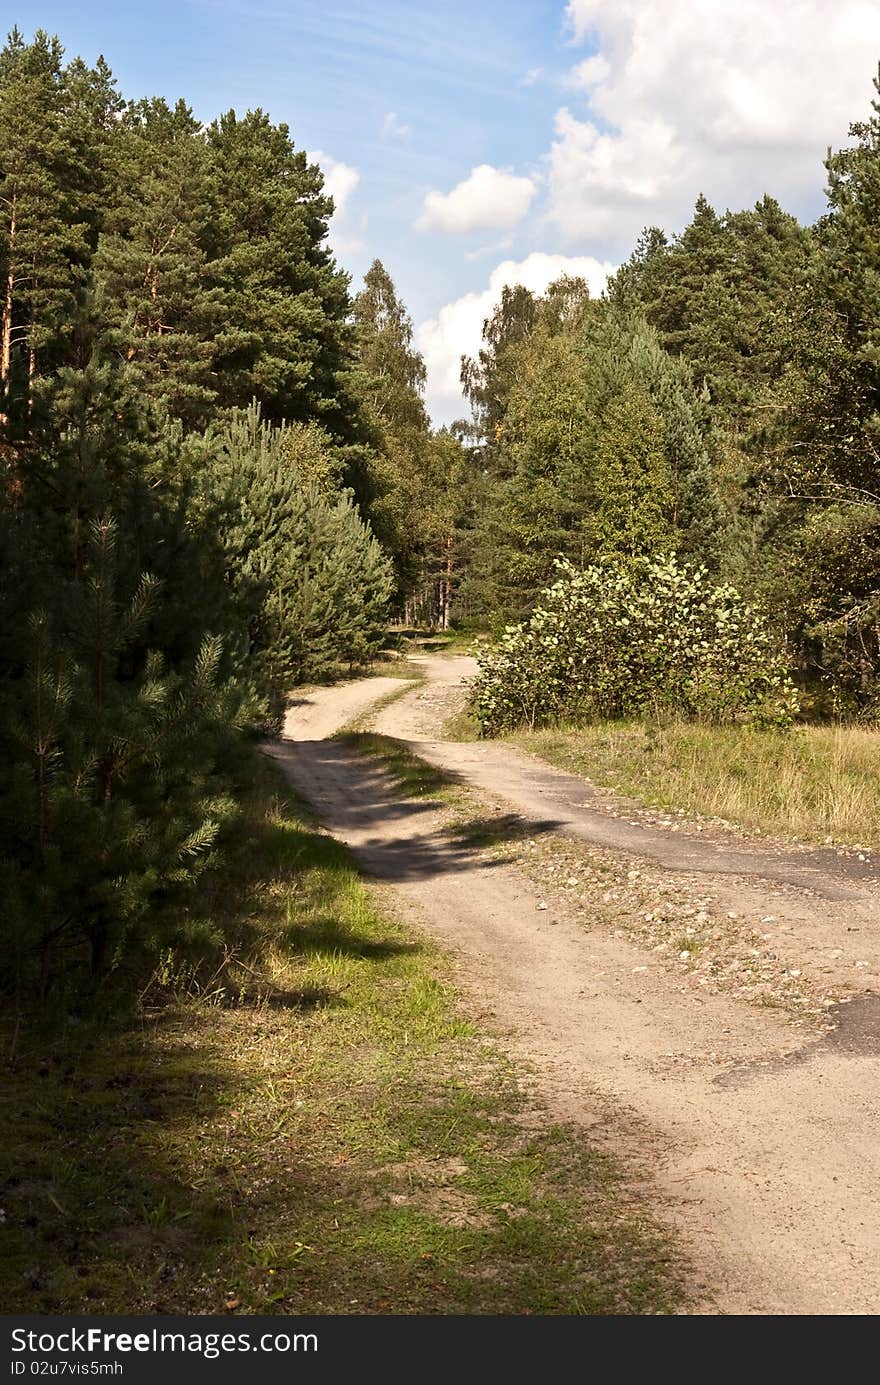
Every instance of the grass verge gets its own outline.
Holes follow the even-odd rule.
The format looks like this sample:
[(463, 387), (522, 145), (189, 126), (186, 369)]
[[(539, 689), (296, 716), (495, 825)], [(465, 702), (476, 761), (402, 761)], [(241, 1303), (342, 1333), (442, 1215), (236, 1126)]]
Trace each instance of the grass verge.
[(671, 724), (609, 723), (579, 728), (563, 728), (517, 733), (511, 740), (562, 768), (586, 775), (597, 784), (656, 807), (683, 809), (763, 832), (817, 842), (880, 845), (880, 730), (851, 727), (804, 726), (785, 731), (767, 731), (741, 727), (710, 727), (684, 723)]
[(447, 797), (458, 781), (454, 776), (432, 765), (409, 750), (405, 744), (397, 739), (369, 731), (341, 732), (334, 738), (359, 753), (379, 760), (394, 778), (400, 791), (406, 796), (416, 798), (422, 797), (439, 798)]
[(353, 718), (337, 733), (334, 739), (341, 739), (350, 734), (362, 731), (370, 727), (378, 714), (427, 681), (424, 671), (416, 662), (405, 664), (409, 672), (401, 677), (401, 686), (392, 689), (370, 704), (359, 714)]
[(434, 632), (409, 630), (397, 632), (402, 647), (415, 652), (434, 653), (466, 654), (471, 652), (475, 644), (480, 644), (488, 639), (486, 632), (479, 629), (457, 629), (448, 631), (436, 630)]
[(477, 742), (480, 738), (480, 727), (478, 723), (465, 706), (465, 707), (453, 713), (443, 724), (441, 733), (444, 740), (459, 742)]
[(423, 671), (415, 664), (409, 666), (412, 670), (409, 683), (384, 695), (336, 734), (333, 739), (346, 745), (358, 753), (378, 759), (395, 780), (400, 791), (407, 797), (418, 798), (422, 797), (439, 798), (447, 797), (457, 781), (453, 776), (432, 765), (412, 752), (403, 741), (366, 729), (379, 713), (417, 686), (424, 685), (427, 681)]
[(0, 1289), (7, 1312), (493, 1313), (667, 1313), (683, 1302), (683, 1269), (669, 1240), (614, 1163), (574, 1130), (553, 1126), (524, 1092), (517, 1071), (462, 1017), (441, 956), (384, 914), (340, 846), (308, 825), (267, 766), (259, 770), (238, 840), (192, 910), (193, 935), (223, 937), (213, 957), (167, 955), (145, 987), (137, 1014), (127, 1024), (61, 1037), (29, 1032), (3, 1074)]

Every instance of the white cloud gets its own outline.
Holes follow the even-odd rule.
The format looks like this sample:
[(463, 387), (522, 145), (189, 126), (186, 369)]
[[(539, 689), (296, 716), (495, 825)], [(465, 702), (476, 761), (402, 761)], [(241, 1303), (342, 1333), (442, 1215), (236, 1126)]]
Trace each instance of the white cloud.
[(401, 122), (396, 112), (390, 111), (385, 114), (382, 126), (382, 134), (385, 139), (405, 139), (411, 132), (411, 127)]
[(520, 80), (520, 86), (529, 87), (534, 85), (544, 76), (544, 67), (537, 66), (529, 69)]
[(584, 60), (573, 69), (567, 78), (567, 84), (574, 87), (579, 87), (587, 90), (592, 87), (607, 81), (611, 74), (611, 69), (607, 60), (600, 54), (596, 54)]
[(360, 172), (356, 167), (335, 159), (321, 150), (307, 153), (308, 162), (319, 164), (324, 178), (324, 191), (334, 199), (334, 211), (330, 228), (330, 238), (334, 250), (338, 255), (350, 254), (364, 247), (362, 235), (366, 225), (365, 216), (356, 217), (348, 204), (360, 181)]
[(474, 355), (480, 346), (483, 323), (500, 299), (503, 286), (523, 285), (536, 294), (543, 293), (549, 284), (565, 273), (587, 279), (592, 294), (597, 296), (603, 291), (608, 276), (614, 272), (615, 265), (600, 262), (589, 256), (571, 256), (533, 252), (521, 261), (505, 260), (494, 269), (484, 290), (466, 294), (441, 308), (436, 317), (419, 324), (416, 333), (417, 344), (424, 357), (428, 376), (427, 394), (429, 410), (436, 421), (449, 421), (467, 411), (461, 395), (459, 377), (461, 355)]
[(483, 164), (474, 168), (468, 177), (446, 194), (433, 190), (426, 195), (421, 216), (416, 224), (419, 230), (435, 230), (450, 233), (461, 233), (482, 230), (509, 230), (519, 223), (526, 214), (536, 191), (536, 185), (532, 178), (516, 175), (509, 171)]
[(568, 84), (583, 91), (584, 110), (559, 110), (549, 160), (550, 211), (568, 244), (624, 254), (643, 225), (654, 221), (674, 229), (684, 222), (699, 190), (721, 207), (747, 205), (767, 191), (794, 208), (812, 197), (822, 181), (821, 160), (828, 145), (844, 142), (850, 121), (865, 117), (870, 98), (873, 68), (880, 45), (880, 5), (871, 0), (702, 0), (570, 0), (566, 13), (576, 41), (588, 39), (595, 52), (571, 71)]
[(360, 173), (355, 167), (346, 164), (321, 151), (315, 151), (307, 155), (310, 162), (318, 163), (323, 173), (325, 191), (334, 198), (335, 215), (339, 216), (344, 214), (348, 200), (360, 181)]

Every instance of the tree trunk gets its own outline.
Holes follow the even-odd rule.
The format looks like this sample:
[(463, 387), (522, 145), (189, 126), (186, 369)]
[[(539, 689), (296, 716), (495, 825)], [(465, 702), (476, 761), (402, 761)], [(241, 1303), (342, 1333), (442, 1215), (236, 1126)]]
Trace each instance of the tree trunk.
[(450, 629), (451, 620), (453, 562), (453, 536), (449, 535), (446, 540), (445, 547), (445, 573), (443, 585), (442, 629), (446, 630)]
[(0, 340), (0, 386), (4, 392), (3, 408), (0, 412), (0, 425), (5, 426), (8, 422), (8, 415), (5, 405), (11, 366), (11, 352), (13, 329), (13, 302), (15, 282), (14, 261), (14, 247), (16, 231), (16, 198), (13, 193), (11, 205), (8, 244), (8, 265), (2, 323), (2, 340)]

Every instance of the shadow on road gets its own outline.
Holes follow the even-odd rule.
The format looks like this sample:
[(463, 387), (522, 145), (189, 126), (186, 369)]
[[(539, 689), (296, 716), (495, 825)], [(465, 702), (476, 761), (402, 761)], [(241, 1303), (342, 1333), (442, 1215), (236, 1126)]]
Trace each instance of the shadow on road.
[(557, 830), (563, 824), (554, 818), (534, 822), (515, 813), (482, 815), (452, 826), (437, 825), (434, 819), (440, 804), (430, 799), (402, 797), (393, 778), (381, 762), (359, 754), (343, 742), (326, 741), (277, 741), (265, 749), (282, 766), (289, 780), (332, 833), (344, 839), (365, 869), (380, 879), (394, 883), (424, 881), (444, 875), (489, 869), (516, 860), (514, 854), (485, 856), (486, 849)]

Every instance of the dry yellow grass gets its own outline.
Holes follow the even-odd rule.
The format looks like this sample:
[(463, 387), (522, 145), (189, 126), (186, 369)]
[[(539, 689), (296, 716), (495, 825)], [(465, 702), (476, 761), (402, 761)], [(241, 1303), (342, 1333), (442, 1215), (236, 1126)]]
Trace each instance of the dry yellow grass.
[(718, 817), (748, 828), (810, 841), (880, 845), (880, 730), (861, 727), (807, 726), (772, 732), (740, 727), (721, 728), (689, 724), (605, 723), (586, 727), (563, 727), (518, 734), (514, 739), (538, 755), (641, 802)]

